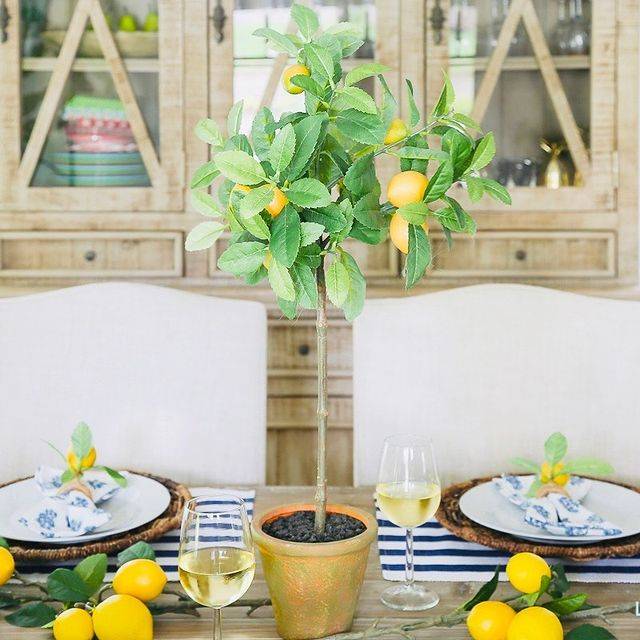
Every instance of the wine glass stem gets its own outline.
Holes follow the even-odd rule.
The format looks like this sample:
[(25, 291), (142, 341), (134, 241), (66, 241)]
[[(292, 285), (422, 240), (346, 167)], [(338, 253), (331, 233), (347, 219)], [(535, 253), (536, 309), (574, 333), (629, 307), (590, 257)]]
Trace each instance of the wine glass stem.
[(222, 640), (222, 612), (221, 608), (213, 608), (213, 640)]
[(413, 537), (413, 529), (409, 528), (406, 531), (406, 553), (405, 557), (406, 561), (405, 566), (405, 581), (408, 586), (412, 586), (414, 582), (414, 560)]

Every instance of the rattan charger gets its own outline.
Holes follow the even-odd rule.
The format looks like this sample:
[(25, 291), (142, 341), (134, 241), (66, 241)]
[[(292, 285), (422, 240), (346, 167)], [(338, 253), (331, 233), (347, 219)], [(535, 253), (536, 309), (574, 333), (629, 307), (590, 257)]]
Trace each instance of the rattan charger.
[[(10, 550), (16, 560), (23, 561), (60, 561), (80, 559), (93, 554), (101, 553), (112, 554), (120, 551), (139, 541), (149, 542), (158, 538), (170, 531), (180, 527), (183, 508), (185, 503), (190, 499), (191, 495), (187, 487), (172, 480), (147, 473), (133, 471), (133, 473), (155, 480), (167, 488), (170, 494), (170, 502), (166, 510), (159, 516), (146, 524), (132, 530), (86, 543), (74, 544), (69, 546), (53, 545), (47, 546), (47, 542), (37, 543), (16, 542), (9, 540)], [(26, 479), (22, 478), (11, 482), (0, 484), (0, 488)]]
[[(640, 534), (618, 539), (590, 544), (582, 544), (573, 546), (533, 543), (487, 528), (468, 519), (460, 510), (459, 501), (462, 495), (474, 486), (490, 481), (493, 477), (483, 477), (450, 486), (443, 492), (441, 505), (435, 517), (442, 525), (457, 536), (465, 540), (510, 553), (531, 552), (539, 555), (570, 559), (576, 561), (587, 561), (615, 557), (630, 557), (640, 554)], [(621, 483), (613, 483), (618, 485), (640, 493), (640, 488)]]

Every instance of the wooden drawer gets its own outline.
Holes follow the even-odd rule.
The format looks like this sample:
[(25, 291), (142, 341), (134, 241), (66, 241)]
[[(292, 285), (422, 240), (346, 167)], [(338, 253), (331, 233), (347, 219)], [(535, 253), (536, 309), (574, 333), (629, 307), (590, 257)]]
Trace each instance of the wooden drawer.
[(181, 276), (183, 271), (183, 235), (178, 232), (92, 232), (0, 232), (0, 277), (33, 277), (40, 278), (79, 277), (172, 277)]
[(591, 278), (615, 276), (615, 234), (611, 232), (480, 232), (474, 237), (455, 235), (453, 248), (449, 252), (444, 235), (435, 233), (432, 237), (434, 260), (430, 277), (503, 277), (544, 278)]

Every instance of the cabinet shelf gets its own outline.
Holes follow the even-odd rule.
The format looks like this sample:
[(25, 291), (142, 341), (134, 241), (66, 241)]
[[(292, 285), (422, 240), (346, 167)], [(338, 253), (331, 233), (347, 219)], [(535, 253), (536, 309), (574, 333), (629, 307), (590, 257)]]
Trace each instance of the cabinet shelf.
[[(125, 58), (123, 61), (128, 71), (140, 73), (159, 73), (159, 60), (156, 58)], [(52, 71), (57, 61), (57, 57), (26, 57), (22, 59), (22, 71), (34, 71), (47, 72)], [(73, 63), (72, 68), (73, 71), (89, 72), (105, 72), (109, 70), (106, 60), (99, 58), (76, 58)]]
[[(552, 58), (555, 65), (558, 70), (588, 70), (591, 65), (590, 56), (586, 55), (570, 55), (568, 56), (555, 56)], [(511, 56), (506, 58), (502, 68), (505, 71), (516, 71), (539, 70), (539, 65), (537, 59), (533, 56)], [(488, 67), (489, 57), (470, 57), (466, 58), (450, 58), (450, 68), (472, 68), (476, 71), (484, 71)]]

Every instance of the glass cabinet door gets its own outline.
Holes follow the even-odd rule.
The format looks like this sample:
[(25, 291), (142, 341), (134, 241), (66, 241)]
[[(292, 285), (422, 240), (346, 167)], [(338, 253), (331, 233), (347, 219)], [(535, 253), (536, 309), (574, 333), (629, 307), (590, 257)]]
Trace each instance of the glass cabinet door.
[[(513, 210), (600, 211), (614, 208), (616, 159), (614, 146), (615, 98), (615, 4), (582, 0), (451, 0), (447, 2), (429, 0), (431, 14), (427, 34), (427, 92), (432, 83), (428, 80), (441, 73), (440, 67), (447, 66), (457, 94), (456, 108), (480, 122), (484, 130), (495, 132), (498, 155), (490, 170), (490, 176), (509, 188), (513, 196)], [(473, 208), (489, 209), (500, 207), (484, 201)], [(433, 19), (439, 7), (443, 21)]]
[(2, 85), (11, 98), (0, 106), (0, 138), (8, 154), (8, 166), (3, 169), (8, 184), (3, 195), (3, 206), (41, 210), (174, 210), (182, 207), (183, 176), (181, 83), (182, 5), (172, 0), (8, 0), (10, 19), (7, 41), (0, 46), (0, 57), (5, 72), (13, 77)]

